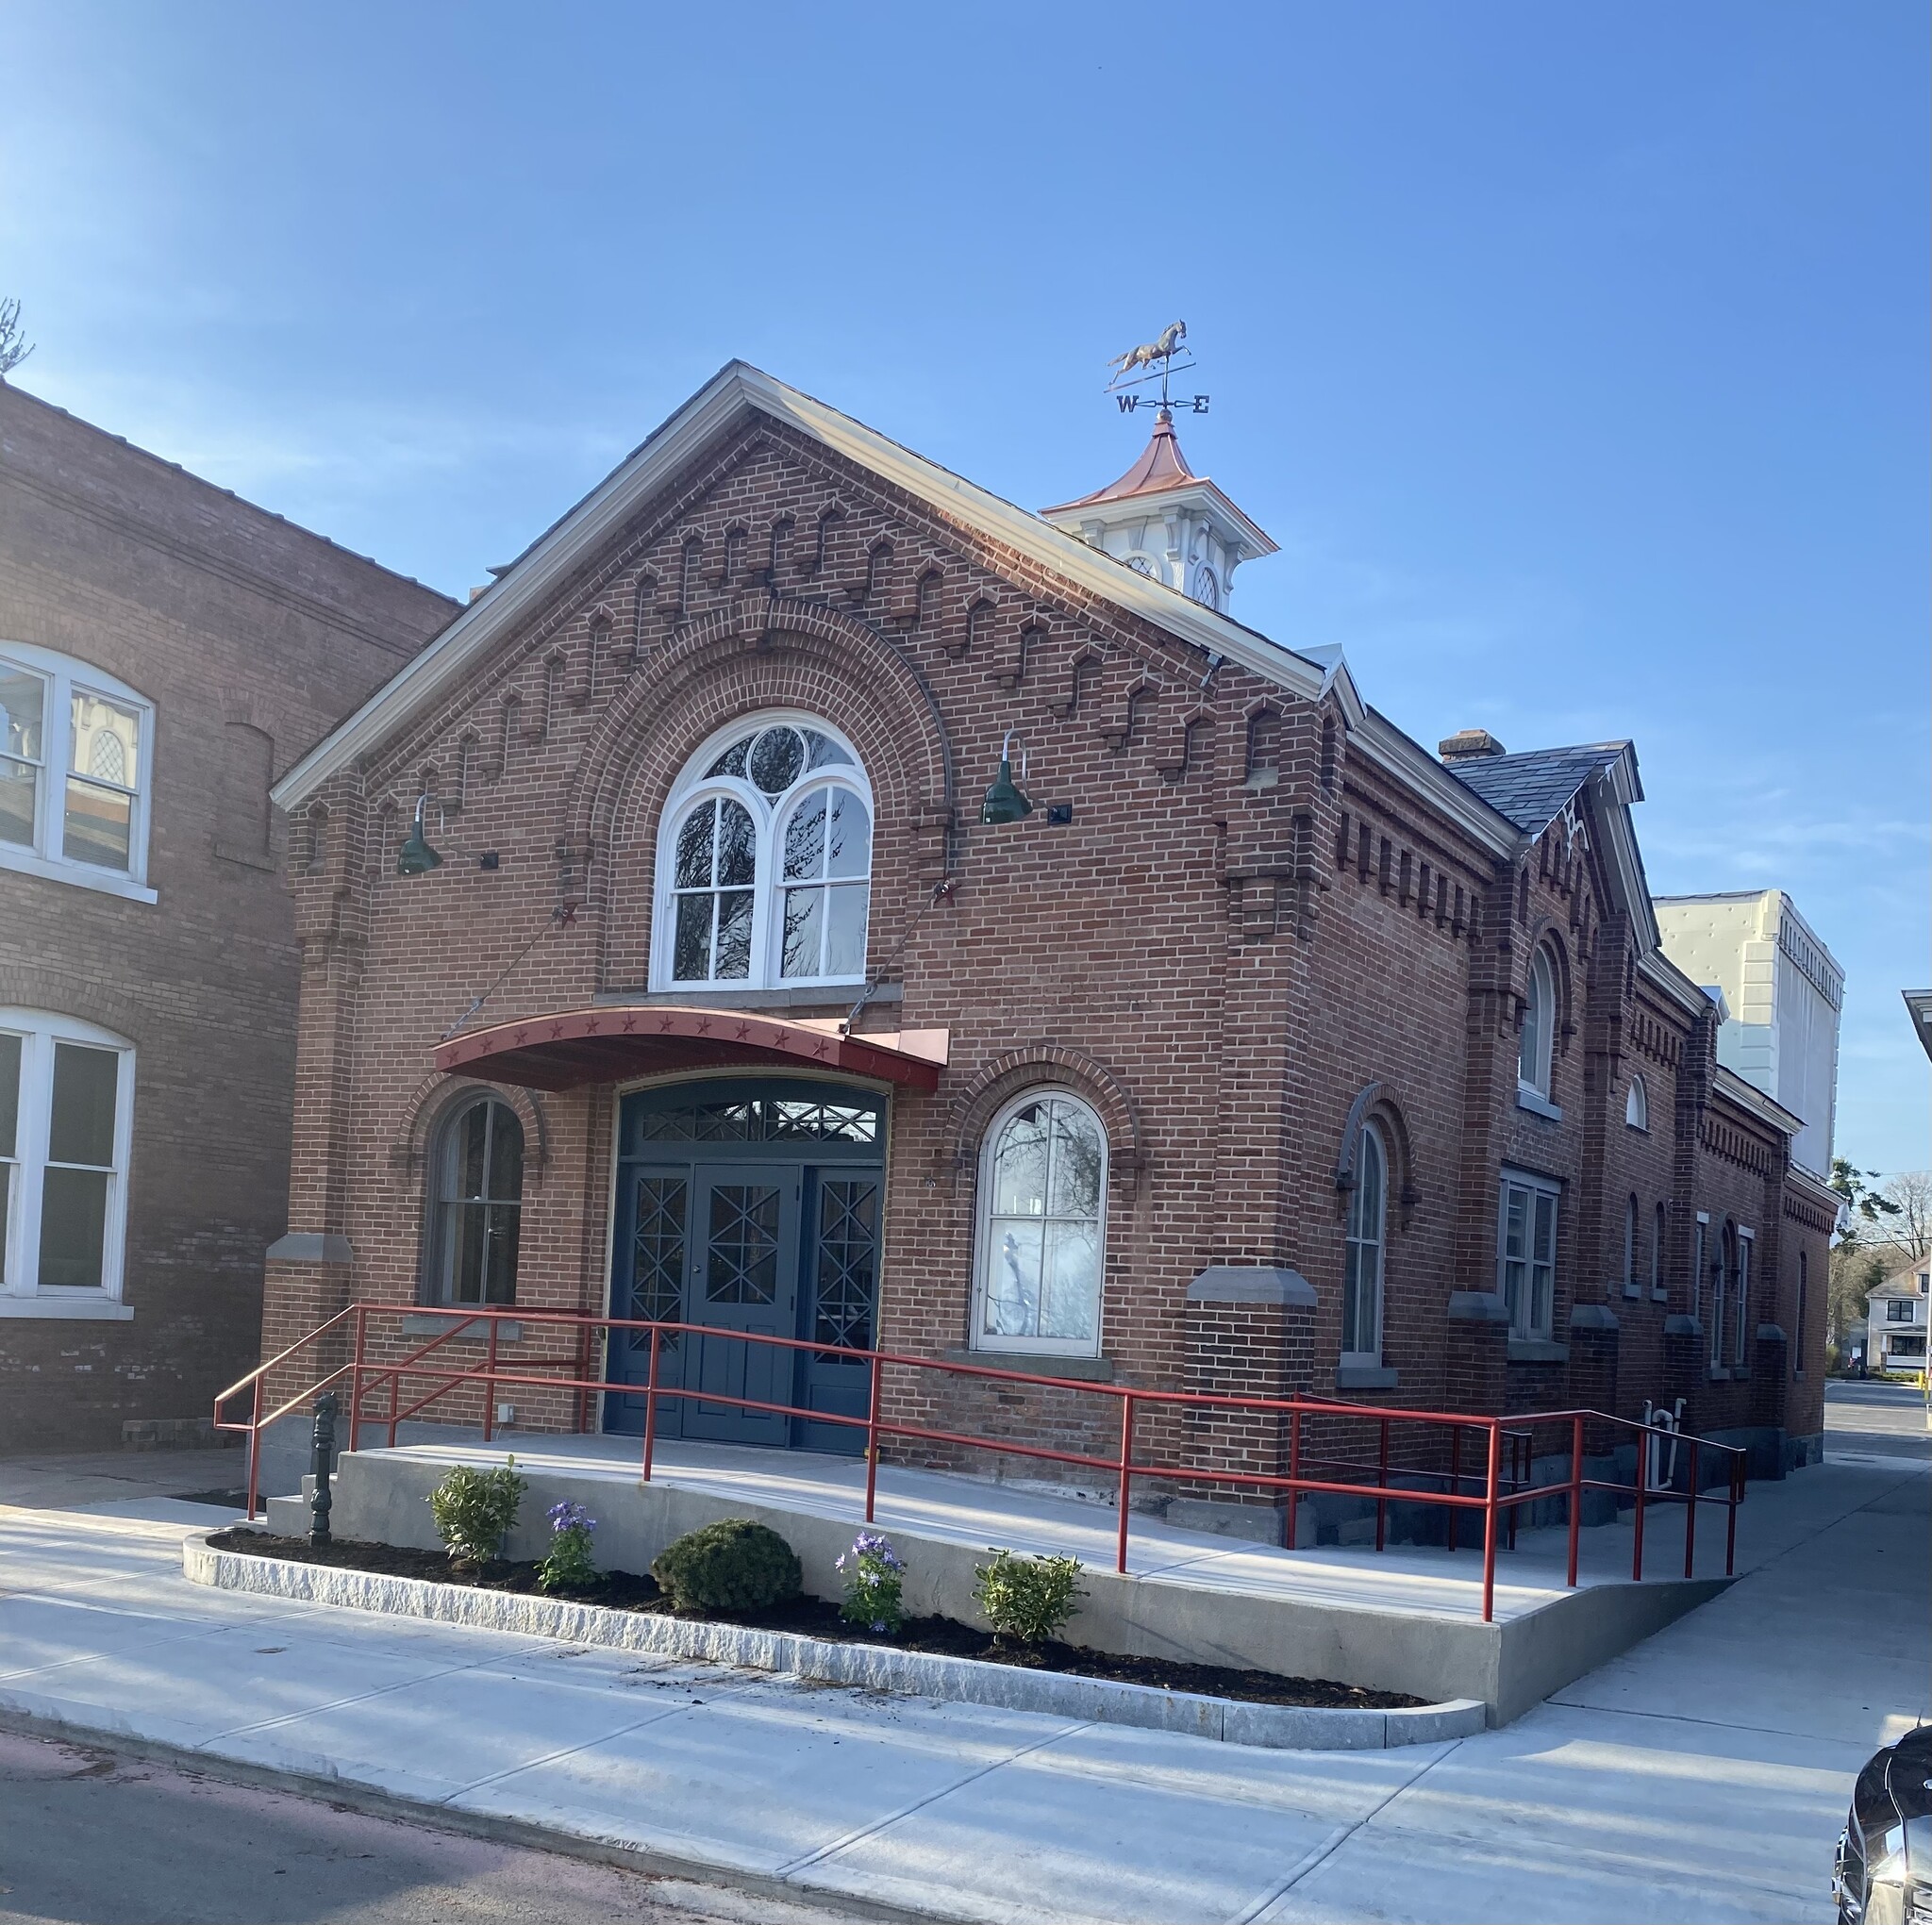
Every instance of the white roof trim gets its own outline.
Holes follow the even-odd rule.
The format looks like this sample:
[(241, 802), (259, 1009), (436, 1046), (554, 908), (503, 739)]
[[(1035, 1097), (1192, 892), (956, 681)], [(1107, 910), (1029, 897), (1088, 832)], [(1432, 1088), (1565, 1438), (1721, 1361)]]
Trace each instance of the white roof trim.
[(1677, 1004), (1688, 1015), (1700, 1016), (1714, 1006), (1706, 992), (1678, 968), (1660, 948), (1638, 956), (1638, 972), (1657, 990)]
[[(1527, 840), (1507, 817), (1491, 805), (1379, 712), (1362, 705), (1360, 721), (1355, 725), (1356, 743), (1378, 768), (1422, 791), (1472, 838), (1498, 856), (1513, 858)], [(1339, 681), (1354, 695), (1353, 681), (1344, 671)]]
[(745, 363), (734, 360), (668, 419), (646, 441), (531, 546), (510, 570), (340, 725), (292, 766), (271, 792), (284, 809), (297, 805), (335, 774), (376, 749), (425, 705), (448, 690), (481, 655), (540, 610), (589, 553), (611, 537), (677, 470), (750, 411), (760, 410), (1185, 642), (1226, 657), (1307, 700), (1319, 700), (1324, 678), (1320, 668), (1261, 635), (1096, 551), (1084, 542)]
[(1804, 1120), (1729, 1069), (1721, 1064), (1716, 1067), (1714, 1089), (1739, 1107), (1791, 1137), (1804, 1127)]

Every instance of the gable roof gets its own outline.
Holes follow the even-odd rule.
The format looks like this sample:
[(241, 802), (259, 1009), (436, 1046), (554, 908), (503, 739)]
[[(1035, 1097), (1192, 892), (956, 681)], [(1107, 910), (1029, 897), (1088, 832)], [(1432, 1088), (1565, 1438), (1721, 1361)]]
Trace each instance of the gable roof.
[[(1516, 824), (1526, 835), (1540, 837), (1594, 775), (1608, 769), (1632, 751), (1629, 741), (1492, 755), (1460, 757), (1449, 765), (1452, 773)], [(1641, 800), (1640, 785), (1629, 800)]]
[(375, 748), (422, 707), (459, 681), (469, 668), (544, 606), (591, 552), (608, 539), (707, 444), (760, 413), (785, 424), (959, 521), (1194, 647), (1231, 659), (1307, 700), (1317, 700), (1324, 686), (1324, 670), (1286, 647), (1115, 559), (743, 361), (732, 361), (692, 396), (594, 489), (549, 528), (422, 653), (288, 771), (272, 794), (284, 808), (297, 805), (335, 773)]
[(1125, 564), (742, 361), (732, 361), (680, 407), (604, 480), (540, 537), (420, 655), (290, 768), (271, 793), (283, 808), (294, 807), (338, 772), (378, 748), (544, 606), (595, 549), (613, 536), (708, 443), (760, 414), (785, 424), (937, 508), (1210, 656), (1229, 659), (1306, 701), (1333, 694), (1359, 748), (1374, 762), (1428, 797), (1481, 845), (1507, 855), (1518, 843), (1515, 828), (1417, 744), (1363, 703), (1343, 660), (1310, 659)]

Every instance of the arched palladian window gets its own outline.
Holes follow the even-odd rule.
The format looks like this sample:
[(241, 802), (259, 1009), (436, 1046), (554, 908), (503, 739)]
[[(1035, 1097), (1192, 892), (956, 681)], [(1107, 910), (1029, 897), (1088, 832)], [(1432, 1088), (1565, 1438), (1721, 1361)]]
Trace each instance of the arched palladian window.
[(442, 1120), (432, 1167), (434, 1183), (427, 1298), (434, 1303), (503, 1305), (514, 1303), (519, 1247), (525, 1142), (522, 1122), (508, 1104), (486, 1094), (464, 1104)]
[(870, 788), (851, 747), (821, 722), (789, 714), (765, 714), (707, 742), (674, 787), (660, 839), (653, 979), (658, 987), (708, 984), (762, 987), (780, 983), (857, 982), (864, 978), (872, 847), (872, 805)]
[(1355, 1158), (1356, 1185), (1349, 1198), (1342, 1318), (1341, 1362), (1345, 1365), (1379, 1365), (1381, 1359), (1384, 1253), (1389, 1161), (1383, 1133), (1373, 1120), (1362, 1124)]
[(1001, 1109), (986, 1135), (980, 1177), (979, 1256), (974, 1339), (975, 1349), (1095, 1355), (1099, 1347), (1107, 1157), (1106, 1133), (1095, 1112), (1068, 1091), (1034, 1090)]
[(1547, 949), (1540, 946), (1531, 959), (1519, 1047), (1519, 1086), (1547, 1102), (1550, 1095), (1552, 1060), (1557, 1004), (1555, 975)]
[(1632, 1078), (1626, 1099), (1626, 1126), (1635, 1130), (1647, 1132), (1649, 1126), (1647, 1094), (1642, 1077), (1639, 1075)]

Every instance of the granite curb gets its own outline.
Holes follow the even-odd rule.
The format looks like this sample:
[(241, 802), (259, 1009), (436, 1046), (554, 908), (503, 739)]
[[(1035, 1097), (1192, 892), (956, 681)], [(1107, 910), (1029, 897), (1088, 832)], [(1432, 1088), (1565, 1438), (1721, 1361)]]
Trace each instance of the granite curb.
[(792, 1674), (829, 1684), (1143, 1728), (1267, 1749), (1372, 1750), (1467, 1736), (1486, 1728), (1486, 1708), (1480, 1701), (1461, 1700), (1399, 1711), (1294, 1707), (1238, 1701), (1109, 1680), (1041, 1672), (954, 1656), (928, 1654), (726, 1624), (709, 1623), (214, 1550), (202, 1534), (182, 1539), (184, 1571), (189, 1580), (208, 1586), (664, 1656)]

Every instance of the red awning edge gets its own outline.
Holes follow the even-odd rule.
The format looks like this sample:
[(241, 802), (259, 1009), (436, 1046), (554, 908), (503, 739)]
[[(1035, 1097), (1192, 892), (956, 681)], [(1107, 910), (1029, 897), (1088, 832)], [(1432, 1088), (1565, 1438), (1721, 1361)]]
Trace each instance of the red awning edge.
[(736, 1011), (681, 1005), (640, 1004), (582, 1007), (525, 1017), (459, 1035), (435, 1047), (434, 1066), (443, 1072), (557, 1091), (686, 1068), (814, 1067), (844, 1071), (929, 1092), (947, 1058), (950, 1033), (942, 1029), (846, 1037), (836, 1019), (786, 1020)]

